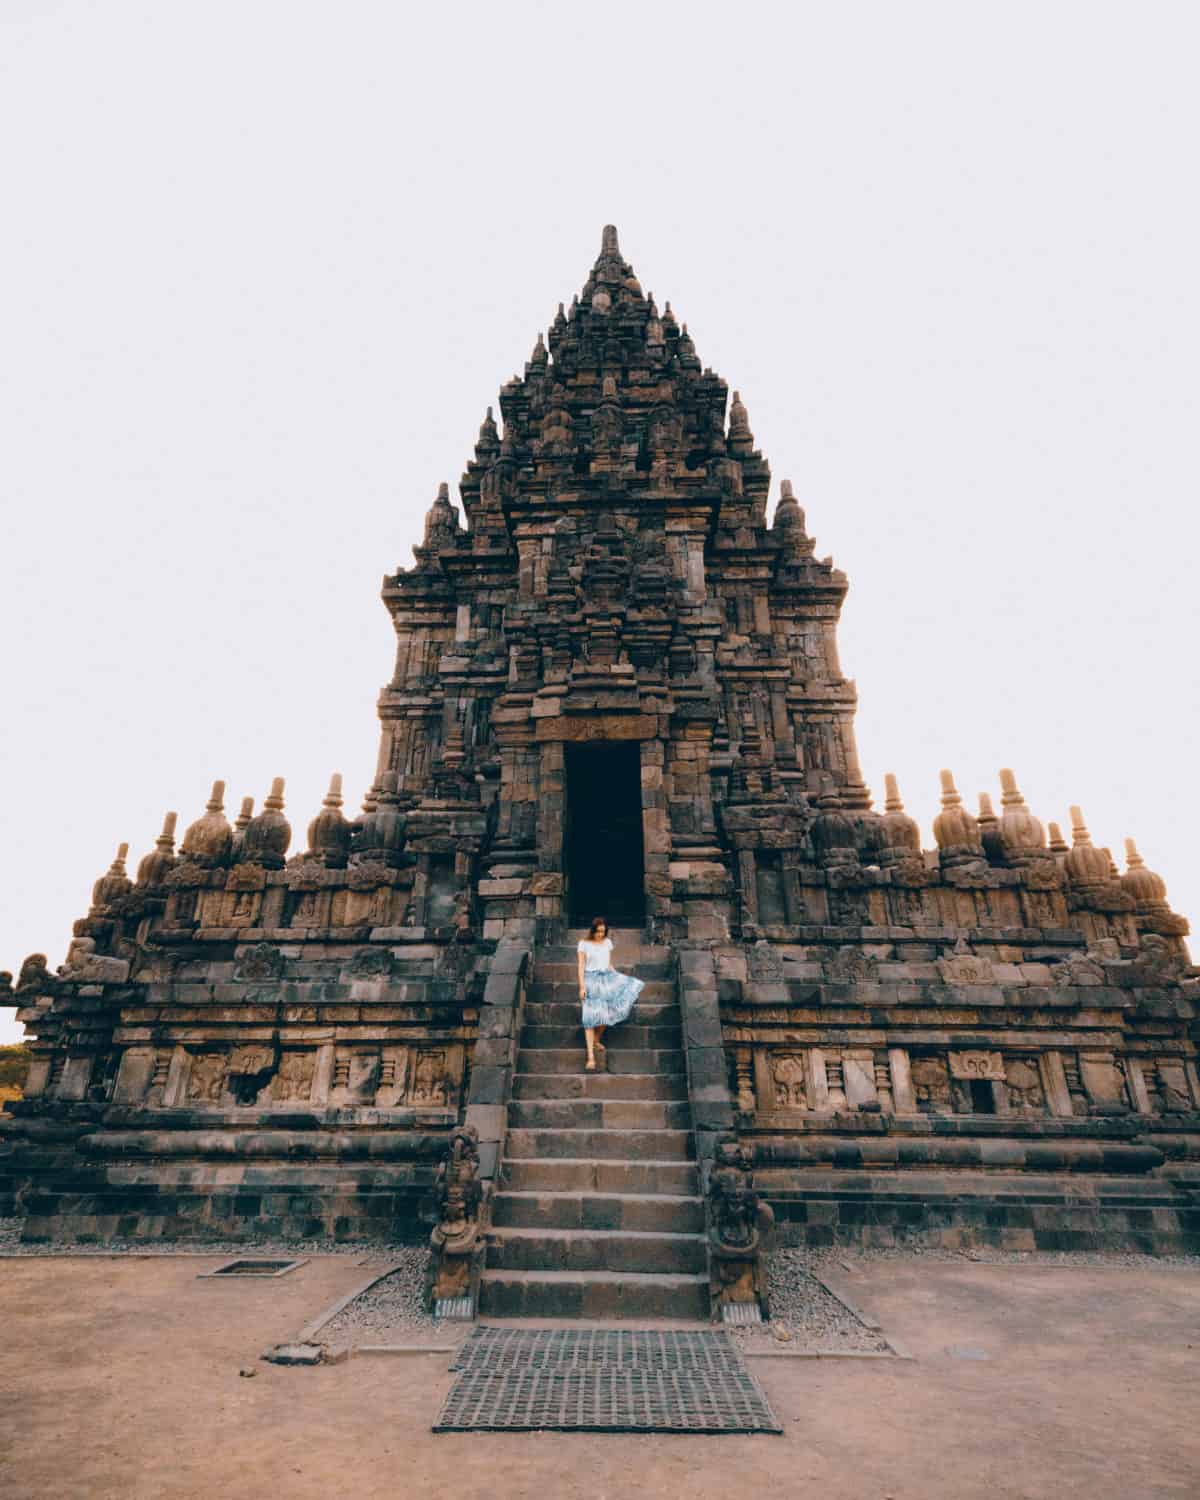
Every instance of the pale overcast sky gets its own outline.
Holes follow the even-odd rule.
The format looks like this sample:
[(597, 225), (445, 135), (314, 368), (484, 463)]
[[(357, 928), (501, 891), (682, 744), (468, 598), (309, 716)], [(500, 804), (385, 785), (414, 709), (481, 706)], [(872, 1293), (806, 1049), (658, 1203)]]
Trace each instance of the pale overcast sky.
[[(3, 508), (0, 968), (43, 950), (56, 965), (119, 839), (140, 858), (170, 807), (187, 826), (219, 775), (235, 801), (284, 774), (297, 843), (335, 768), (355, 810), (375, 767), (375, 695), (392, 670), (393, 634), (378, 595), (383, 572), (408, 561), (439, 479), (456, 485), (486, 406), (585, 277), (610, 221), (644, 285), (688, 322), (700, 356), (740, 390), (775, 480), (792, 477), (818, 547), (849, 574), (841, 660), (859, 685), (861, 757), (877, 798), (892, 769), (928, 843), (943, 764), (972, 803), (1011, 764), (1036, 814), (1063, 822), (1078, 801), (1101, 845), (1133, 834), (1179, 910), (1200, 918), (1192, 781), (1197, 741), (1197, 205), (1197, 7), (1183, 4), (531, 4), (427, 6), (293, 0), (0, 0), (0, 502)], [(19, 1031), (0, 1010), (0, 1040)]]

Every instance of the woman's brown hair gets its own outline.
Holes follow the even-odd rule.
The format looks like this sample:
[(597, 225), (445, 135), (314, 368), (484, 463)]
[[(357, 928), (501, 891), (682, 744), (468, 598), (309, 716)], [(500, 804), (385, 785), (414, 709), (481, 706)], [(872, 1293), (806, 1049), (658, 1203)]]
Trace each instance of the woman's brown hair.
[(588, 937), (589, 941), (595, 939), (596, 934), (598, 927), (603, 926), (607, 935), (609, 931), (609, 925), (606, 918), (602, 916), (598, 916), (593, 918), (589, 928)]

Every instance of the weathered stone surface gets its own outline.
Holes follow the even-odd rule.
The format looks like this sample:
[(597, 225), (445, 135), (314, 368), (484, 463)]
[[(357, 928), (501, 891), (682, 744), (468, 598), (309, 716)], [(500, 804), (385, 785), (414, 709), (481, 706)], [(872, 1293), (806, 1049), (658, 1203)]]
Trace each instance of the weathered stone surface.
[[(280, 781), (230, 823), (221, 781), (175, 851), (173, 813), (130, 881), (123, 848), (97, 883), (59, 973), (32, 954), (9, 990), (34, 1049), (25, 1097), (6, 1117), (0, 1202), (35, 1204), (36, 1233), (141, 1234), (410, 1234), (452, 1130), (473, 1109), (484, 1124), (478, 1181), (494, 1182), (523, 1035), (542, 1052), (541, 1085), (575, 1088), (575, 1013), (524, 1015), (531, 969), (548, 1010), (577, 1003), (572, 926), (605, 909), (627, 945), (638, 931), (648, 1010), (679, 1001), (682, 1036), (642, 1034), (619, 1061), (642, 1089), (651, 1065), (673, 1077), (685, 1063), (700, 1161), (733, 1122), (796, 1182), (810, 1159), (882, 1199), (891, 1179), (923, 1172), (922, 1202), (954, 1196), (953, 1171), (1110, 1172), (1135, 1181), (1171, 1134), (1175, 1169), (1200, 1160), (1199, 981), (1162, 883), (1131, 844), (1122, 875), (1071, 808), (1071, 846), (1026, 805), (1012, 770), (1000, 771), (1001, 802), (968, 812), (948, 770), (929, 850), (889, 776), (880, 812), (863, 780), (854, 736), (855, 688), (840, 667), (836, 635), (847, 579), (816, 551), (797, 498), (784, 480), (768, 517), (771, 479), (743, 402), (700, 359), (685, 328), (647, 297), (609, 230), (583, 288), (485, 419), (456, 497), (439, 489), (410, 566), (386, 575), (382, 595), (396, 638), (395, 673), (380, 695), (378, 773), (356, 817), (343, 816), (339, 776), (293, 855)], [(589, 799), (574, 778), (587, 756), (599, 756)], [(856, 1212), (849, 1189), (836, 1223), (847, 1234)], [(1161, 1212), (1187, 1190), (1163, 1181)], [(254, 1191), (220, 1176), (253, 1170)], [(764, 1189), (795, 1208), (786, 1182)], [(120, 1171), (138, 1162), (136, 1191)]]

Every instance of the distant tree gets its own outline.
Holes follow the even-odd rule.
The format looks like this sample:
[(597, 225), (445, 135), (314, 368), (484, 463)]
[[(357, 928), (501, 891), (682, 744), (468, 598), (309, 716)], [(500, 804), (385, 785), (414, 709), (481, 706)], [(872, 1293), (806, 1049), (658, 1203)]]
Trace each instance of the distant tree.
[(0, 1108), (7, 1102), (22, 1098), (32, 1054), (28, 1046), (22, 1043), (0, 1046)]

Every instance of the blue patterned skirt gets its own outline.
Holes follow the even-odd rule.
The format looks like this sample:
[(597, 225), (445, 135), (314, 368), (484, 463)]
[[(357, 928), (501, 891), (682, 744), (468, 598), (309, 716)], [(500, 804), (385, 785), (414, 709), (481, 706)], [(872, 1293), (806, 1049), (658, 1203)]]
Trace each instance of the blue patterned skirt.
[(614, 1025), (626, 1020), (646, 982), (610, 969), (585, 971), (585, 997), (582, 1008), (582, 1023), (585, 1028)]

